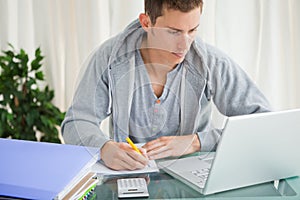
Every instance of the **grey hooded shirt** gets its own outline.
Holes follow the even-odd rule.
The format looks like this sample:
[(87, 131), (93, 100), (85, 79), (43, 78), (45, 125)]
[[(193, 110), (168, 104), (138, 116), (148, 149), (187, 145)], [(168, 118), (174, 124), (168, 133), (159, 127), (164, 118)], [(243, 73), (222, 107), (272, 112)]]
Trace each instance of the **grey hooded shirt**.
[[(135, 142), (146, 142), (162, 136), (197, 134), (201, 145), (201, 151), (210, 151), (216, 148), (222, 131), (213, 127), (211, 117), (212, 103), (224, 116), (231, 116), (270, 111), (269, 103), (253, 82), (241, 68), (226, 55), (217, 49), (203, 42), (200, 38), (196, 38), (182, 63), (178, 64), (167, 76), (167, 81), (161, 96), (157, 98), (153, 92), (148, 75), (139, 51), (145, 33), (137, 19), (121, 33), (105, 42), (92, 54), (88, 65), (79, 84), (70, 107), (62, 124), (62, 133), (66, 143), (97, 147), (101, 148), (107, 141), (112, 140), (125, 142), (125, 138), (129, 136)], [(103, 133), (99, 127), (101, 122), (110, 115), (111, 128), (109, 136)]]

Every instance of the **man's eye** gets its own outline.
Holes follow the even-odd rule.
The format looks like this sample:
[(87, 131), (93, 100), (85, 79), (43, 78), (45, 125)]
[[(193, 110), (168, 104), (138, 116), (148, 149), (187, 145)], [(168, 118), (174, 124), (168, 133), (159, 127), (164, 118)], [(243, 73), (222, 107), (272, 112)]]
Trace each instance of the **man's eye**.
[(167, 32), (173, 35), (179, 35), (181, 33), (178, 31), (174, 31), (170, 30)]

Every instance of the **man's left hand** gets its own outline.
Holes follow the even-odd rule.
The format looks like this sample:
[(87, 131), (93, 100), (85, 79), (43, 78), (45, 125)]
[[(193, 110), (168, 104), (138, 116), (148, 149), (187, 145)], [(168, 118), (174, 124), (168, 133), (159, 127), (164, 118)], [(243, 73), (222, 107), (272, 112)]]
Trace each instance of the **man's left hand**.
[(143, 147), (147, 152), (148, 157), (152, 160), (157, 159), (168, 157), (173, 157), (180, 156), (200, 151), (200, 142), (198, 138), (197, 134), (190, 134), (192, 135), (176, 136), (164, 136), (146, 143)]

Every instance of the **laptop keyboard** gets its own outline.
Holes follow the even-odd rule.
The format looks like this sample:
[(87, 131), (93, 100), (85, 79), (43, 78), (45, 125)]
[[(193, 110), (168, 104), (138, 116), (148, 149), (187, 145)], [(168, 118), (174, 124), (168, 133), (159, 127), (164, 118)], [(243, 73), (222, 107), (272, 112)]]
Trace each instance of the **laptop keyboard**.
[(209, 172), (210, 168), (202, 168), (204, 169), (194, 170), (190, 172), (196, 177), (196, 181), (200, 188), (204, 188)]

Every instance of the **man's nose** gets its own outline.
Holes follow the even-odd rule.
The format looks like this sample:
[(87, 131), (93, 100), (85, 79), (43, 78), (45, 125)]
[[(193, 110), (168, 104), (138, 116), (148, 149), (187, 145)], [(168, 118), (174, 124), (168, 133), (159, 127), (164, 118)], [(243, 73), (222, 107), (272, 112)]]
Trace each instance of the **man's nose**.
[(191, 41), (191, 37), (187, 34), (181, 34), (178, 39), (177, 44), (177, 48), (181, 50), (185, 50), (189, 48)]

